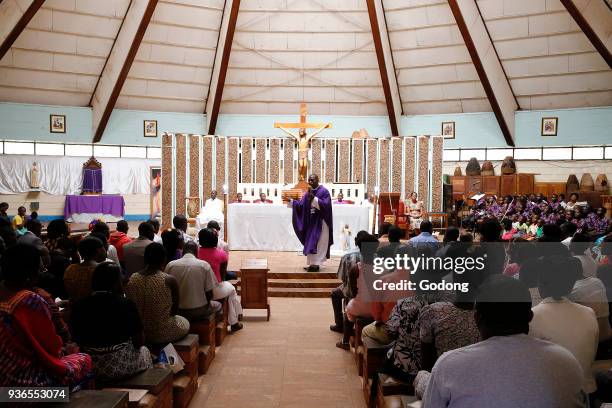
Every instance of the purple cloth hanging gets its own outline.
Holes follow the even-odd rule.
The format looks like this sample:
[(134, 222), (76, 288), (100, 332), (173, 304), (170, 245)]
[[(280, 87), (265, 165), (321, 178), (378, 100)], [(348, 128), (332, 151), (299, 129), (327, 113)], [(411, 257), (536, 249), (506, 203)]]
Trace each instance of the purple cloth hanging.
[(83, 168), (83, 176), (82, 193), (102, 193), (102, 169), (93, 169)]
[(97, 213), (106, 214), (110, 214), (119, 217), (124, 217), (125, 213), (125, 202), (123, 197), (118, 195), (85, 196), (81, 195), (77, 196), (73, 195), (68, 195), (65, 200), (64, 215), (65, 219), (71, 218), (74, 213), (89, 213), (93, 214)]

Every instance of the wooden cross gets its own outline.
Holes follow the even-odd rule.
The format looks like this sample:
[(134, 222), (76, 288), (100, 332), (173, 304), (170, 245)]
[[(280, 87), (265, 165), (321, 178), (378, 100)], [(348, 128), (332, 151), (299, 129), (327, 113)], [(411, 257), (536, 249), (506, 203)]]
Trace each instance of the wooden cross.
[(300, 119), (299, 123), (282, 123), (276, 122), (274, 125), (275, 128), (298, 129), (302, 129), (313, 128), (317, 129), (326, 128), (330, 128), (332, 127), (331, 123), (306, 123), (307, 111), (307, 107), (306, 103), (300, 103)]

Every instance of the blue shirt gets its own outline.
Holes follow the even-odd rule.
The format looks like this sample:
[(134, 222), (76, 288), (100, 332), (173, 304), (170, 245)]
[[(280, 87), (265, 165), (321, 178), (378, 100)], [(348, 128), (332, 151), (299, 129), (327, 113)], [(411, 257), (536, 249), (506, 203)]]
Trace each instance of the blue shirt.
[(428, 232), (421, 232), (419, 235), (412, 238), (408, 241), (408, 245), (415, 247), (426, 246), (430, 246), (434, 254), (440, 246), (440, 243), (436, 237), (432, 236), (432, 234)]

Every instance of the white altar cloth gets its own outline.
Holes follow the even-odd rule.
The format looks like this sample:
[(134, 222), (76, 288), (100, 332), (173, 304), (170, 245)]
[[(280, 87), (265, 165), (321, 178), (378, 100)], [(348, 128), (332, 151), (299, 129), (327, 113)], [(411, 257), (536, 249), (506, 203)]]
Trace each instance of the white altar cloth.
[[(228, 242), (231, 250), (291, 251), (302, 251), (303, 247), (295, 234), (292, 224), (292, 210), (285, 205), (272, 204), (234, 203), (228, 206)], [(348, 224), (352, 233), (351, 242), (359, 230), (368, 230), (368, 208), (356, 205), (333, 205), (333, 234), (334, 244), (331, 248), (331, 253), (335, 255), (342, 255), (342, 226)]]

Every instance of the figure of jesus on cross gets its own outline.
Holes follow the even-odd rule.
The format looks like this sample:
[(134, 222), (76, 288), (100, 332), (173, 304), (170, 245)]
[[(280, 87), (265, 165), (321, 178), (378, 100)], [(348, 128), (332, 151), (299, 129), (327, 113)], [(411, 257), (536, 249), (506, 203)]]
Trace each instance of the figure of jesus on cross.
[[(306, 123), (307, 108), (305, 103), (301, 103), (300, 108), (300, 123), (275, 123), (273, 127), (279, 128), (284, 132), (296, 139), (298, 142), (298, 167), (299, 181), (305, 181), (307, 177), (308, 167), (308, 159), (309, 141), (323, 130), (332, 127), (330, 123)], [(307, 128), (317, 129), (309, 135), (305, 132)], [(295, 129), (296, 127), (300, 130), (296, 133), (289, 130), (290, 129)]]

